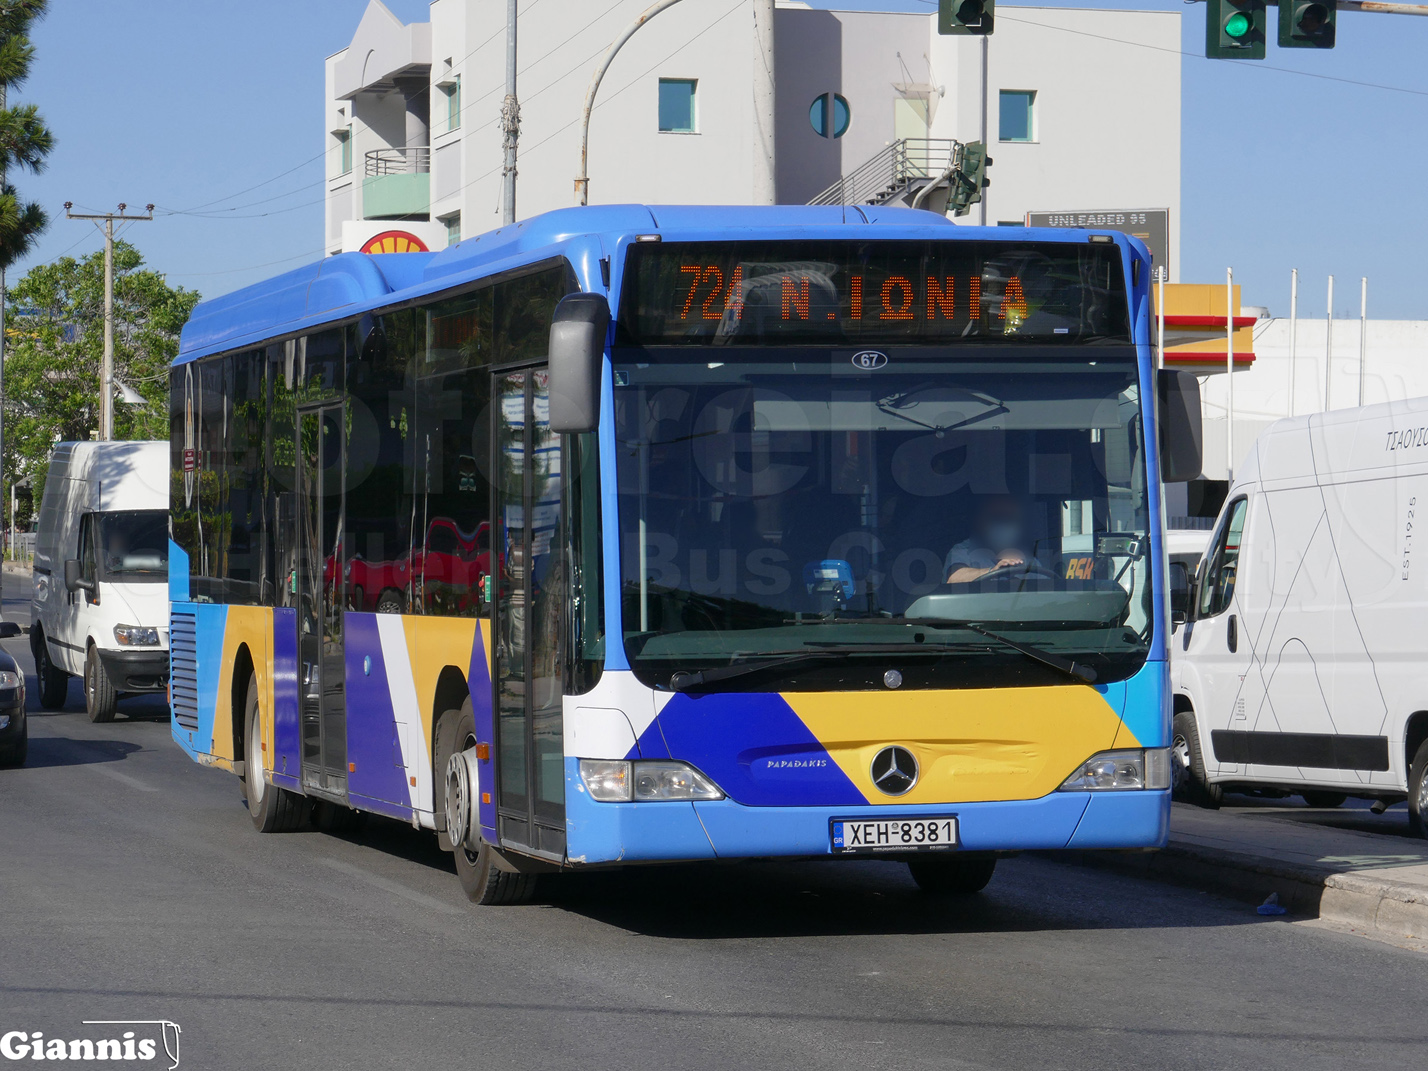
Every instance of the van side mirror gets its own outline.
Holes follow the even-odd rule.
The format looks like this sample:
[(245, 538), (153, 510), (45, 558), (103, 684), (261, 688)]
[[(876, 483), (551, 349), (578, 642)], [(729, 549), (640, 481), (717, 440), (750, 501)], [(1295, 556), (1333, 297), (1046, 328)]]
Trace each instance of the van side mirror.
[(1189, 481), (1201, 477), (1203, 461), (1203, 435), (1199, 383), (1192, 373), (1176, 370), (1162, 369), (1157, 372), (1159, 447), (1162, 481), (1168, 483)]
[(95, 583), (83, 577), (81, 561), (74, 559), (67, 559), (64, 564), (64, 579), (67, 590), (73, 592), (82, 590), (92, 593), (95, 589)]
[(1169, 566), (1169, 603), (1172, 625), (1183, 624), (1188, 618), (1190, 603), (1190, 580), (1188, 567), (1182, 562), (1171, 562)]
[(609, 304), (603, 296), (591, 293), (578, 293), (566, 296), (558, 304), (552, 320), (548, 354), (549, 370), (549, 425), (552, 432), (576, 434), (594, 432), (598, 428), (601, 372), (610, 317)]

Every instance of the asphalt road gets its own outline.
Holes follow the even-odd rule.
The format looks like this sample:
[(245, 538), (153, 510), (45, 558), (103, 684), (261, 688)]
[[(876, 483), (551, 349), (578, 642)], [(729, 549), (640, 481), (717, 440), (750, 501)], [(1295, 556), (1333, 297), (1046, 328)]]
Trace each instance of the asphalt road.
[[(986, 893), (960, 902), (923, 896), (895, 863), (740, 864), (629, 870), (566, 879), (539, 905), (477, 909), (463, 899), (450, 864), (430, 835), (378, 819), (354, 836), (254, 834), (232, 776), (192, 765), (171, 741), (162, 704), (142, 702), (108, 726), (87, 722), (76, 686), (66, 712), (34, 715), (29, 765), (0, 772), (0, 1030), (43, 1031), (48, 1038), (83, 1036), (82, 1020), (169, 1019), (181, 1025), (183, 1068), (484, 1069), (493, 1068), (1002, 1068), (1328, 1069), (1417, 1066), (1428, 1035), (1416, 996), (1428, 981), (1428, 956), (1306, 923), (1260, 917), (1247, 905), (1109, 872), (1024, 857), (1004, 861)], [(24, 640), (6, 646), (29, 666)]]

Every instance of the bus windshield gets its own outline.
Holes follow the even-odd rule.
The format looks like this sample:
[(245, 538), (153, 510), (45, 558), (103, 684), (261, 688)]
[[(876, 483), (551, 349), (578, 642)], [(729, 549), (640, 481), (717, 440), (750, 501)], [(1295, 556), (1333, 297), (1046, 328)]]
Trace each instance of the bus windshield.
[[(614, 370), (624, 641), (637, 677), (655, 688), (674, 688), (709, 670), (719, 689), (748, 691), (971, 686), (1064, 682), (1055, 661), (1090, 667), (1096, 681), (1123, 679), (1144, 663), (1151, 637), (1150, 564), (1143, 423), (1135, 350), (1129, 345), (1005, 347), (925, 344), (873, 351), (805, 346), (714, 349), (689, 345), (615, 349)], [(1017, 647), (1052, 655), (1048, 663)]]

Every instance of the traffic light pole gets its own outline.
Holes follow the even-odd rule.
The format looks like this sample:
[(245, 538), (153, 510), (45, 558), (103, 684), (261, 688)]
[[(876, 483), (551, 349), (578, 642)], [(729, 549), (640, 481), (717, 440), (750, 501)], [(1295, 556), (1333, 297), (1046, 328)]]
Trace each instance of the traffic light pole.
[(1331, 390), (1332, 360), (1333, 353), (1332, 344), (1332, 336), (1334, 289), (1334, 275), (1328, 276), (1327, 297), (1326, 344), (1326, 361), (1324, 407), (1324, 412), (1328, 412), (1330, 408)]
[(1289, 335), (1289, 394), (1288, 415), (1292, 418), (1295, 414), (1295, 392), (1297, 345), (1297, 313), (1298, 291), (1298, 273), (1297, 268), (1291, 271), (1291, 293)]
[(113, 439), (113, 360), (114, 328), (113, 289), (114, 276), (113, 259), (114, 221), (153, 221), (153, 204), (146, 205), (147, 215), (125, 215), (126, 204), (119, 203), (119, 213), (91, 214), (75, 214), (71, 212), (72, 202), (65, 202), (66, 218), (94, 221), (105, 235), (105, 296), (103, 350), (100, 391), (100, 418), (99, 439), (104, 442)]
[(1234, 419), (1234, 330), (1233, 267), (1227, 269), (1227, 366), (1227, 406), (1226, 445), (1227, 485), (1233, 485), (1234, 435), (1233, 423)]

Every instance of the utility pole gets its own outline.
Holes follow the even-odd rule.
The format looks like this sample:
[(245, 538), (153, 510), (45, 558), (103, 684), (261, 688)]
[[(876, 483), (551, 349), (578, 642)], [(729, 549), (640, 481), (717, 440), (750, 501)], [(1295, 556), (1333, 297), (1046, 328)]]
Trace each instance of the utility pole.
[(91, 214), (73, 214), (71, 202), (65, 202), (66, 218), (95, 221), (105, 235), (105, 298), (103, 352), (100, 393), (100, 418), (99, 439), (104, 442), (113, 439), (113, 335), (114, 321), (113, 298), (113, 245), (115, 221), (152, 221), (154, 204), (146, 205), (147, 215), (126, 215), (127, 204), (119, 203), (119, 213)]
[(502, 119), (504, 159), (503, 168), (503, 224), (513, 224), (516, 219), (516, 190), (519, 123), (519, 105), (517, 93), (517, 38), (518, 0), (507, 0), (507, 23), (506, 94), (502, 106)]

